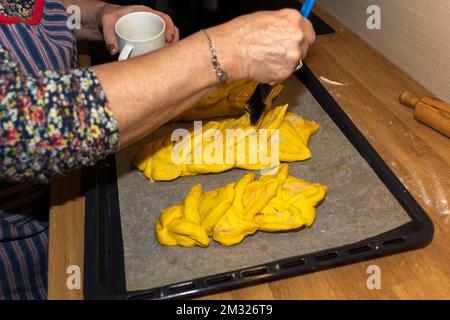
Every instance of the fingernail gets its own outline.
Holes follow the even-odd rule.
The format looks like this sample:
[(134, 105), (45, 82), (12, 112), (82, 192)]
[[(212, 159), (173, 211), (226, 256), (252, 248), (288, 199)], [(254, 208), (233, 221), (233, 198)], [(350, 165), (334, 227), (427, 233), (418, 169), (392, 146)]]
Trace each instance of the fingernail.
[(168, 42), (172, 42), (175, 36), (175, 32), (173, 30), (169, 36)]
[(108, 46), (108, 50), (111, 55), (114, 55), (117, 51), (117, 49), (115, 45), (111, 44), (109, 45)]

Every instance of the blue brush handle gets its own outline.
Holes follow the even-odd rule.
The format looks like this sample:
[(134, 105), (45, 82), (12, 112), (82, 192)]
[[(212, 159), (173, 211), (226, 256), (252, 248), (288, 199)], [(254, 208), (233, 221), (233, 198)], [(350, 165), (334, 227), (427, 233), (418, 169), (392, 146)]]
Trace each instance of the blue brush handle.
[(302, 7), (301, 8), (300, 13), (301, 13), (303, 17), (308, 18), (310, 14), (315, 3), (315, 0), (306, 0)]

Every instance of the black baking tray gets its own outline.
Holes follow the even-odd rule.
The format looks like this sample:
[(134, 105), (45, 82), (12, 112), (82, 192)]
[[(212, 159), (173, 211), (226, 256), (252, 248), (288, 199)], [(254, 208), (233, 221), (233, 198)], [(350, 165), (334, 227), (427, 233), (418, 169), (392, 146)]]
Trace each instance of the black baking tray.
[(208, 277), (137, 292), (126, 291), (124, 252), (121, 225), (115, 160), (113, 156), (86, 170), (86, 204), (84, 294), (86, 299), (171, 299), (190, 298), (303, 274), (424, 247), (431, 242), (434, 232), (434, 225), (421, 207), (352, 122), (306, 65), (295, 74), (363, 157), (411, 218), (410, 222), (398, 228), (371, 238), (352, 244), (276, 261), (240, 270), (234, 270)]

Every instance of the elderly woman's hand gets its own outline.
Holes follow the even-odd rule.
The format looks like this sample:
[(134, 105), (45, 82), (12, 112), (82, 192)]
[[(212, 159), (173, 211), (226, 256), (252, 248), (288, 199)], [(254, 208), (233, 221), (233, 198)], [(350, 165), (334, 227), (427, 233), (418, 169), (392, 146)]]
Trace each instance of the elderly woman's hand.
[(109, 52), (115, 55), (118, 51), (118, 46), (115, 31), (115, 23), (123, 16), (130, 13), (143, 11), (155, 13), (165, 21), (166, 25), (166, 42), (169, 44), (179, 41), (179, 30), (174, 24), (171, 18), (166, 14), (148, 7), (139, 5), (127, 6), (121, 6), (109, 4), (106, 4), (99, 9), (97, 21), (101, 24), (103, 32), (103, 36)]
[(282, 81), (291, 75), (300, 62), (306, 55), (309, 47), (315, 40), (315, 33), (310, 21), (302, 17), (298, 11), (293, 9), (284, 9), (279, 11), (269, 12), (259, 12), (237, 18), (227, 23), (209, 30), (211, 35), (220, 55), (227, 56), (229, 52), (234, 52), (235, 56), (228, 65), (232, 65), (233, 71), (238, 78), (251, 79), (264, 83), (272, 83)]
[[(117, 120), (120, 133), (120, 143), (122, 148), (141, 139), (168, 121), (185, 111), (217, 87), (218, 64), (214, 60), (213, 49), (209, 44), (207, 35), (202, 32), (198, 32), (171, 46), (119, 63), (113, 63), (94, 67), (95, 72), (108, 99), (109, 105)], [(219, 26), (208, 29), (207, 33), (214, 44), (221, 67), (227, 72), (229, 81), (244, 79), (252, 79), (264, 83), (271, 83), (281, 81), (291, 75), (300, 61), (305, 56), (309, 46), (315, 39), (315, 34), (309, 21), (301, 17), (299, 12), (290, 9), (271, 12), (261, 12), (241, 17)]]

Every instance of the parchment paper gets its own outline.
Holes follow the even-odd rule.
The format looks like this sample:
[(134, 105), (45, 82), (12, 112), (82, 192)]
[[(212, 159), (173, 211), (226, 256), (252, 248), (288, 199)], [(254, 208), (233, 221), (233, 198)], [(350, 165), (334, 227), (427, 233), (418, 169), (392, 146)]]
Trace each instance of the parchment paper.
[[(318, 207), (316, 221), (312, 227), (298, 231), (274, 234), (259, 232), (253, 236), (247, 238), (239, 245), (226, 248), (213, 242), (209, 248), (163, 247), (156, 241), (154, 227), (161, 211), (168, 206), (181, 203), (187, 192), (194, 184), (201, 183), (204, 191), (223, 186), (241, 178), (247, 171), (235, 170), (220, 174), (181, 178), (171, 182), (149, 182), (131, 164), (132, 154), (144, 144), (137, 145), (125, 150), (117, 155), (119, 196), (124, 245), (127, 288), (129, 291), (147, 289), (253, 266), (280, 259), (353, 243), (387, 232), (410, 221), (407, 214), (368, 165), (299, 80), (293, 77), (285, 81), (286, 88), (275, 105), (290, 104), (290, 110), (308, 119), (316, 121), (320, 126), (320, 130), (311, 138), (310, 146), (314, 158), (304, 162), (289, 164), (290, 175), (327, 185), (329, 190), (325, 201)], [(161, 129), (149, 139), (153, 139), (171, 131), (175, 126), (171, 124)]]

